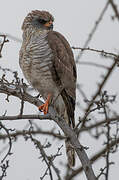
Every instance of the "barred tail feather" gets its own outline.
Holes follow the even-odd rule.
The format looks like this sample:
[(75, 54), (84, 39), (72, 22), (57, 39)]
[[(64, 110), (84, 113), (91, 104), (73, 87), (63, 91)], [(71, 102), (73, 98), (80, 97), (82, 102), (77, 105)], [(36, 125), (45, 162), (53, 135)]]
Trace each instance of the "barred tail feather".
[[(71, 144), (69, 140), (67, 140), (69, 139), (65, 140), (66, 152), (68, 161), (68, 165), (70, 168), (74, 166), (75, 166), (75, 151)], [(66, 111), (65, 112), (64, 118), (67, 123), (68, 123), (71, 128), (73, 128), (71, 124), (69, 124), (69, 118)]]
[(66, 140), (65, 142), (66, 148), (66, 152), (68, 161), (68, 165), (71, 169), (75, 164), (75, 151), (69, 141), (70, 140)]

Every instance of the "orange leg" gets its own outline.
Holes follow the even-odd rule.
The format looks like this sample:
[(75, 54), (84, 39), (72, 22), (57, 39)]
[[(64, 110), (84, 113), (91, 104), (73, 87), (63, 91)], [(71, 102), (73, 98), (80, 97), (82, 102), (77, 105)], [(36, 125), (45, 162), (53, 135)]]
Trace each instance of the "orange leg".
[(39, 110), (44, 112), (44, 114), (47, 114), (48, 112), (48, 108), (50, 100), (51, 94), (48, 94), (48, 95), (47, 99), (45, 103), (38, 107)]

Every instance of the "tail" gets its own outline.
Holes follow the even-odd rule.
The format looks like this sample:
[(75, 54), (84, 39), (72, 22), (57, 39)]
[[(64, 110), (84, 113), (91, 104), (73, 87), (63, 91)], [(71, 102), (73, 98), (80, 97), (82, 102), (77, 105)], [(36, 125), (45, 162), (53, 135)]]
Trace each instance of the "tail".
[(70, 140), (66, 140), (65, 143), (66, 148), (66, 152), (68, 160), (68, 165), (71, 169), (74, 165), (75, 167), (75, 151), (69, 141)]
[[(74, 165), (75, 167), (75, 151), (71, 144), (69, 140), (67, 140), (69, 139), (65, 140), (66, 152), (68, 161), (68, 165), (71, 169)], [(66, 111), (65, 110), (65, 114), (64, 118), (67, 123), (68, 123), (71, 128), (73, 128), (71, 124), (69, 124), (69, 118)]]

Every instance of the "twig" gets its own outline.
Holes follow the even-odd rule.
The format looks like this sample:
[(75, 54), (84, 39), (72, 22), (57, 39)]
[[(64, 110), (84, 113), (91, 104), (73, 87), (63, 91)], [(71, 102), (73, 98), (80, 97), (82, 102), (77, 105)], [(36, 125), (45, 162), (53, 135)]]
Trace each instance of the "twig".
[[(102, 11), (99, 17), (95, 23), (93, 28), (90, 33), (83, 47), (84, 48), (86, 48), (91, 40), (99, 25), (108, 7), (109, 3), (110, 2), (107, 2)], [(81, 54), (80, 52), (76, 59), (76, 62), (78, 62), (78, 61), (81, 57), (83, 53), (82, 51)]]
[[(15, 41), (16, 42), (22, 43), (22, 39), (19, 38), (8, 33), (4, 33), (6, 36), (7, 37)], [(1, 31), (0, 35), (4, 34), (2, 33)]]
[(2, 170), (2, 175), (0, 176), (0, 180), (1, 180), (5, 177), (7, 176), (7, 170), (9, 166), (9, 161), (7, 159), (6, 162), (4, 164), (0, 165), (0, 166)]
[[(61, 117), (56, 116), (56, 113), (52, 107), (50, 107), (49, 110), (50, 110), (50, 114), (42, 116), (38, 115), (30, 115), (30, 118), (34, 119), (38, 118), (39, 120), (39, 118), (44, 119), (51, 119), (55, 121), (63, 131), (66, 136), (69, 137), (70, 141), (72, 145), (76, 151), (79, 158), (82, 164), (86, 175), (88, 180), (96, 180), (94, 173), (91, 166), (90, 162), (84, 149), (79, 142), (76, 135), (73, 131)], [(9, 119), (14, 119), (15, 121), (15, 118), (20, 119), (20, 116), (15, 116), (17, 117), (13, 116), (11, 118), (9, 115)], [(29, 119), (29, 115), (23, 115), (24, 119)], [(24, 98), (28, 101), (28, 100), (25, 95)], [(31, 99), (29, 102), (30, 102), (34, 103), (33, 102)], [(3, 117), (4, 120), (7, 118)], [(37, 105), (37, 104), (38, 103), (34, 104)]]
[(1, 55), (3, 47), (6, 42), (10, 42), (8, 41), (10, 40), (6, 39), (6, 35), (0, 35), (0, 37), (3, 37), (3, 41), (0, 45), (0, 58), (2, 57), (2, 53)]
[[(31, 134), (34, 135), (40, 135), (38, 134), (44, 135), (48, 135), (58, 139), (61, 140), (65, 139), (65, 136), (61, 135), (62, 134), (55, 133), (51, 131), (44, 131), (40, 129), (36, 130), (31, 131)], [(13, 133), (10, 133), (10, 137), (17, 138), (17, 137), (22, 136), (29, 135), (29, 131), (25, 130), (21, 131), (17, 131)], [(9, 135), (4, 134), (0, 134), (0, 140), (4, 140), (9, 137), (7, 136)]]
[(85, 109), (85, 114), (83, 120), (83, 122), (81, 126), (82, 127), (85, 125), (86, 119), (90, 111), (91, 106), (92, 108), (93, 103), (97, 97), (100, 93), (105, 84), (113, 71), (116, 65), (116, 60), (111, 66), (108, 71), (104, 78), (103, 79), (103, 80), (100, 84), (97, 90), (93, 96), (93, 97), (90, 104), (88, 106), (86, 110)]
[(2, 164), (8, 156), (12, 154), (11, 152), (12, 146), (12, 141), (9, 133), (9, 129), (6, 128), (2, 123), (1, 121), (0, 124), (0, 128), (4, 129), (7, 134), (9, 141), (9, 147), (8, 151), (4, 157), (1, 161)]
[(23, 115), (9, 116), (0, 116), (0, 120), (4, 121), (5, 120), (12, 120), (12, 121), (16, 120), (14, 121), (18, 120), (22, 120), (25, 119), (23, 120), (34, 119), (47, 120), (49, 119), (50, 121), (52, 118), (53, 117), (49, 114), (43, 115), (37, 115), (33, 114), (35, 115), (31, 114), (33, 115)]
[(74, 47), (73, 45), (72, 49), (77, 50), (78, 49), (82, 51), (91, 51), (99, 53), (101, 53), (101, 55), (106, 56), (110, 56), (114, 58), (118, 58), (119, 56), (116, 54), (104, 51), (105, 50), (100, 50), (88, 47), (88, 48)]
[[(99, 127), (105, 124), (106, 124), (106, 119), (103, 120), (99, 122), (96, 122), (96, 123), (89, 126), (86, 126), (80, 129), (79, 128), (80, 133), (86, 131), (88, 131), (97, 127)], [(116, 122), (114, 121), (118, 122), (119, 120), (119, 116), (117, 116), (113, 118), (108, 118), (108, 120), (111, 124), (111, 122)]]
[[(71, 144), (74, 148), (81, 162), (84, 169), (84, 171), (88, 180), (96, 180), (96, 178), (93, 171), (91, 164), (85, 151), (85, 150), (78, 140), (76, 133), (68, 126), (67, 122), (66, 122), (60, 117), (59, 117), (57, 113), (52, 106), (49, 106), (49, 114), (46, 115), (42, 117), (38, 115), (37, 114), (37, 118), (46, 119), (50, 119), (54, 120), (54, 121), (62, 130), (66, 136), (67, 137), (69, 138)], [(38, 99), (30, 95), (25, 92), (23, 96), (21, 96), (21, 94), (19, 90), (21, 87), (19, 83), (15, 83), (10, 84), (3, 79), (1, 79), (0, 86), (0, 93), (2, 93), (15, 96), (22, 100), (22, 97), (24, 101), (28, 101), (28, 102), (33, 104), (38, 107), (38, 106), (42, 104), (42, 102)], [(9, 119), (14, 119), (15, 121), (15, 117), (12, 116), (12, 118), (9, 115)], [(26, 119), (26, 116), (29, 120), (29, 117), (24, 115), (24, 119)], [(18, 116), (16, 118), (18, 119), (22, 118), (19, 116)], [(32, 118), (34, 118), (33, 116), (32, 114)], [(1, 119), (5, 119), (5, 116), (4, 118)], [(12, 86), (12, 87), (9, 86), (13, 85)], [(36, 116), (35, 117), (36, 119)]]
[(58, 178), (58, 180), (61, 180), (60, 173), (59, 175), (59, 170), (54, 166), (53, 162), (56, 157), (59, 156), (59, 152), (61, 148), (60, 148), (56, 154), (56, 155), (51, 158), (52, 157), (47, 156), (46, 152), (44, 151), (44, 147), (41, 143), (41, 142), (36, 139), (33, 138), (31, 134), (30, 133), (30, 137), (31, 141), (33, 141), (36, 147), (39, 149), (43, 159), (43, 162), (44, 160), (47, 166), (48, 167), (44, 173), (45, 174), (41, 177), (39, 178), (42, 180), (43, 180), (46, 175), (47, 175), (47, 171), (49, 170), (50, 179), (53, 180), (53, 174), (52, 176), (51, 166), (53, 168)]
[[(105, 166), (105, 167), (100, 169), (100, 173), (97, 177), (98, 180), (102, 174), (103, 175), (105, 176), (105, 172), (104, 172), (107, 168), (107, 166)], [(110, 161), (109, 165), (113, 165), (115, 163), (111, 162)]]
[[(101, 156), (102, 158), (102, 154), (103, 156), (107, 151), (107, 146), (104, 147), (106, 148), (104, 148), (94, 155), (94, 156), (89, 160), (93, 163), (99, 159)], [(66, 178), (66, 180), (71, 180), (76, 176), (84, 170), (82, 169), (84, 168), (80, 167), (78, 169), (73, 171), (71, 175)], [(109, 145), (109, 147), (110, 149), (119, 143), (119, 138), (115, 139), (117, 140), (112, 141)]]
[(116, 5), (113, 0), (109, 0), (107, 1), (111, 4), (113, 11), (114, 9), (115, 15), (119, 22), (119, 13)]
[[(104, 113), (106, 121), (107, 133), (106, 132), (107, 141), (106, 143), (107, 145), (106, 161), (106, 168), (105, 179), (108, 180), (109, 174), (109, 168), (110, 164), (109, 160), (110, 150), (110, 127), (111, 129), (110, 125), (110, 121), (108, 119), (107, 111), (106, 106), (105, 102), (103, 108), (104, 106)], [(105, 97), (105, 94), (104, 95)]]

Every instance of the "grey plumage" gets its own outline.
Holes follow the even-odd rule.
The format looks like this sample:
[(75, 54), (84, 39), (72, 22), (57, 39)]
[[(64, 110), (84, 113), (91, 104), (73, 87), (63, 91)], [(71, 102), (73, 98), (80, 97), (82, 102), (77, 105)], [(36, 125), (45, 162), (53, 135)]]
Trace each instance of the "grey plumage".
[[(49, 13), (45, 11), (40, 11), (36, 10), (28, 14), (24, 21), (22, 26), (23, 32), (23, 41), (20, 53), (19, 63), (24, 75), (27, 80), (34, 88), (38, 90), (44, 99), (45, 101), (49, 93), (51, 96), (51, 101), (59, 115), (63, 117), (67, 122), (73, 129), (75, 125), (74, 116), (75, 105), (76, 73), (76, 68), (72, 51), (68, 43), (64, 37), (59, 33), (54, 31), (48, 26), (44, 26), (45, 23), (49, 22), (54, 20), (53, 16)], [(71, 166), (75, 164), (74, 152), (68, 140), (66, 142), (66, 146), (69, 164)]]
[[(45, 98), (47, 97), (47, 91), (50, 86), (48, 85), (50, 82), (49, 80), (53, 81), (52, 80), (52, 75), (50, 71), (51, 65), (52, 67), (52, 63), (51, 59), (53, 55), (52, 52), (52, 51), (49, 46), (47, 40), (46, 42), (47, 31), (45, 30), (41, 32), (39, 30), (35, 35), (31, 33), (30, 36), (29, 41), (23, 40), (23, 45), (20, 52), (20, 64), (21, 68), (23, 71), (24, 75), (31, 85), (33, 85), (33, 87), (39, 91), (40, 91), (41, 95)], [(25, 47), (25, 52), (24, 50)], [(51, 83), (52, 85), (52, 82)]]

